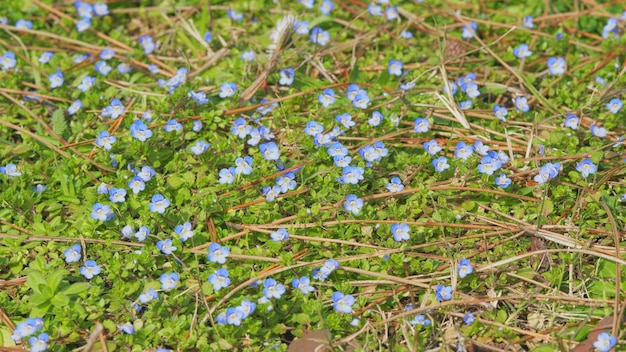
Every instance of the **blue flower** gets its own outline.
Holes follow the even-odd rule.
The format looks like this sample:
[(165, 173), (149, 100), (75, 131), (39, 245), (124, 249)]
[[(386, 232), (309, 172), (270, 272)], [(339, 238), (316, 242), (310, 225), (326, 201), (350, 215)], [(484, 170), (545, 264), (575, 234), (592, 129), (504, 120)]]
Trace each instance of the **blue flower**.
[(473, 146), (469, 145), (468, 145), (464, 142), (461, 141), (457, 143), (455, 152), (454, 153), (455, 157), (463, 160), (467, 160), (473, 154), (474, 150)]
[(301, 291), (303, 295), (308, 295), (308, 293), (312, 292), (316, 289), (310, 285), (311, 282), (308, 276), (302, 276), (302, 277), (293, 279), (291, 283), (293, 287)]
[(293, 27), (295, 33), (301, 35), (305, 35), (309, 33), (309, 22), (305, 20), (301, 20), (303, 21), (297, 21), (295, 22)]
[(141, 226), (137, 232), (134, 235), (137, 239), (140, 242), (146, 241), (145, 240), (150, 233), (150, 230), (145, 226)]
[(148, 55), (152, 54), (155, 49), (156, 49), (156, 45), (153, 40), (151, 36), (147, 35), (139, 36), (138, 40), (143, 49), (145, 54)]
[(117, 67), (118, 72), (119, 72), (122, 74), (130, 73), (132, 70), (131, 66), (127, 63), (120, 63)]
[(558, 176), (560, 168), (560, 163), (548, 163), (539, 168), (539, 174), (534, 177), (534, 181), (541, 185)]
[(99, 265), (93, 260), (87, 260), (84, 265), (80, 268), (80, 272), (84, 277), (88, 279), (92, 279), (95, 276), (101, 273), (101, 269)]
[(62, 86), (64, 82), (64, 78), (63, 73), (59, 70), (55, 71), (57, 72), (51, 74), (48, 78), (50, 83), (50, 88), (54, 89), (55, 88), (60, 87)]
[(347, 89), (346, 93), (346, 97), (352, 102), (356, 96), (361, 90), (359, 86), (356, 84), (350, 84)]
[(112, 119), (116, 119), (120, 116), (125, 112), (125, 107), (118, 98), (114, 98), (109, 106), (105, 107), (105, 109), (101, 112), (101, 116), (105, 117), (109, 117)]
[(109, 191), (109, 200), (114, 203), (123, 202), (125, 202), (125, 197), (127, 193), (125, 189), (121, 188), (120, 189), (116, 188), (111, 188)]
[(256, 57), (255, 53), (251, 50), (250, 50), (242, 53), (241, 59), (246, 62), (253, 62), (256, 58)]
[(101, 204), (102, 203), (95, 203), (92, 207), (91, 218), (102, 221), (106, 221), (110, 220), (114, 217), (114, 213), (112, 213), (110, 206)]
[(11, 339), (17, 342), (21, 340), (22, 338), (27, 337), (35, 333), (43, 328), (44, 322), (42, 318), (30, 318), (18, 324), (17, 325), (12, 335), (11, 334)]
[(409, 320), (409, 324), (413, 325), (413, 326), (417, 325), (426, 326), (430, 325), (431, 323), (430, 319), (426, 319), (424, 315), (421, 314), (417, 314), (410, 322)]
[(83, 18), (91, 18), (93, 15), (93, 9), (91, 4), (80, 1), (75, 1), (74, 4), (78, 17)]
[(549, 73), (553, 75), (560, 75), (565, 73), (565, 69), (566, 63), (565, 59), (561, 57), (550, 57), (547, 62), (548, 68)]
[(399, 88), (404, 91), (410, 90), (416, 86), (416, 83), (412, 81), (411, 81), (400, 85)]
[(224, 268), (220, 268), (213, 273), (209, 275), (208, 280), (213, 286), (213, 291), (219, 291), (220, 289), (225, 288), (229, 286), (231, 282), (228, 270)]
[(204, 105), (208, 103), (208, 100), (205, 93), (203, 92), (196, 92), (193, 90), (189, 90), (188, 92), (188, 96), (192, 98), (196, 103), (198, 106)]
[(352, 295), (342, 293), (342, 292), (337, 291), (332, 294), (333, 307), (336, 312), (349, 314), (352, 313), (355, 300)]
[(231, 82), (232, 83), (223, 83), (220, 87), (221, 93), (220, 91), (219, 97), (224, 98), (230, 97), (234, 96), (236, 92), (237, 86), (236, 84)]
[(424, 118), (417, 118), (414, 122), (414, 131), (418, 133), (425, 133), (429, 131), (429, 129), (430, 123), (428, 119)]
[(47, 189), (47, 185), (43, 184), (38, 184), (34, 187), (33, 192), (38, 193), (42, 193)]
[(368, 123), (372, 126), (376, 127), (377, 126), (383, 121), (384, 117), (379, 111), (373, 111), (370, 119), (368, 119)]
[(298, 0), (304, 7), (308, 9), (312, 9), (314, 6), (314, 1), (316, 0)]
[(468, 23), (463, 25), (462, 28), (462, 38), (466, 39), (470, 39), (473, 38), (477, 29), (477, 24), (474, 22), (470, 22)]
[(148, 182), (154, 177), (156, 173), (155, 170), (148, 166), (143, 166), (141, 170), (141, 171), (136, 173), (136, 176), (140, 177), (144, 182)]
[(15, 58), (15, 54), (12, 52), (5, 52), (0, 58), (0, 62), (2, 65), (3, 71), (6, 71), (10, 69), (15, 67), (17, 62)]
[(350, 165), (351, 161), (352, 161), (352, 157), (345, 155), (346, 156), (338, 155), (333, 158), (334, 162), (334, 164), (338, 167), (344, 168)]
[(189, 150), (197, 156), (198, 156), (202, 154), (207, 151), (210, 147), (210, 144), (203, 140), (198, 140), (195, 145), (193, 145)]
[(433, 160), (432, 163), (435, 168), (436, 172), (442, 172), (450, 167), (445, 156), (441, 156), (438, 158)]
[(25, 29), (32, 29), (33, 27), (33, 25), (31, 21), (22, 19), (20, 19), (16, 21), (15, 26), (16, 28)]
[(207, 43), (213, 42), (211, 41), (213, 40), (212, 33), (208, 31), (204, 33), (203, 38)]
[(276, 185), (280, 187), (282, 193), (288, 192), (290, 190), (296, 189), (295, 188), (297, 184), (295, 180), (294, 181), (295, 176), (293, 172), (289, 172), (285, 174), (278, 177), (276, 181)]
[(203, 125), (201, 121), (199, 120), (195, 120), (191, 123), (193, 124), (192, 130), (195, 132), (200, 132), (202, 129)]
[(179, 274), (175, 272), (171, 272), (173, 273), (165, 273), (160, 276), (161, 288), (161, 290), (166, 291), (170, 290), (176, 287), (178, 283), (179, 279)]
[(75, 244), (71, 247), (66, 249), (64, 252), (65, 259), (66, 263), (78, 262), (80, 260), (81, 254), (81, 248), (80, 244)]
[(495, 184), (500, 187), (504, 189), (506, 189), (512, 182), (513, 181), (509, 178), (503, 173), (500, 176), (495, 179)]
[(568, 114), (564, 122), (564, 126), (567, 127), (568, 127), (574, 130), (577, 130), (579, 122), (579, 118), (575, 115), (570, 113), (571, 114)]
[(112, 144), (116, 142), (116, 140), (117, 140), (115, 136), (110, 136), (108, 132), (106, 131), (100, 131), (95, 141), (96, 146), (103, 148), (106, 150), (110, 150), (112, 148)]
[(458, 276), (462, 279), (473, 272), (473, 267), (468, 259), (464, 258), (459, 261), (459, 262), (457, 266), (457, 272)]
[(256, 307), (256, 304), (248, 300), (244, 300), (240, 303), (241, 304), (234, 309), (236, 309), (243, 313), (243, 315), (242, 319), (246, 318), (255, 311)]
[(373, 4), (369, 4), (368, 7), (368, 11), (370, 15), (375, 16), (383, 16), (382, 7), (378, 5)]
[(400, 34), (400, 36), (406, 39), (410, 39), (413, 38), (413, 33), (409, 31), (403, 30), (402, 30)]
[(259, 145), (259, 149), (264, 159), (269, 160), (278, 160), (280, 157), (280, 152), (277, 145), (273, 142), (267, 142), (269, 143), (261, 144)]
[(79, 33), (84, 31), (90, 28), (91, 26), (91, 19), (89, 18), (81, 18), (76, 24), (76, 28)]
[(474, 315), (470, 312), (466, 312), (463, 318), (464, 323), (467, 325), (471, 325), (475, 320), (475, 319)]
[(593, 346), (600, 352), (608, 352), (617, 344), (617, 340), (615, 336), (613, 336), (606, 332), (602, 332), (597, 336), (597, 340), (593, 343)]
[(522, 59), (529, 57), (532, 55), (532, 51), (530, 51), (528, 45), (526, 44), (520, 44), (519, 46), (513, 49), (513, 53), (517, 58)]
[(610, 102), (606, 104), (606, 108), (613, 114), (617, 114), (623, 107), (623, 105), (622, 101), (618, 98), (612, 98)]
[(43, 64), (47, 64), (52, 58), (54, 55), (54, 53), (50, 52), (45, 52), (41, 54), (38, 60), (39, 62)]
[(369, 96), (364, 91), (360, 91), (355, 97), (353, 101), (353, 106), (357, 108), (364, 109), (366, 109), (368, 104), (369, 104), (370, 100)]
[(17, 168), (15, 164), (10, 163), (5, 166), (0, 167), (0, 173), (4, 174), (8, 176), (13, 177), (21, 176), (23, 174), (22, 173), (17, 171)]
[(235, 308), (227, 308), (225, 316), (226, 320), (228, 324), (236, 326), (240, 326), (244, 316), (243, 312)]
[(345, 202), (344, 203), (344, 209), (349, 212), (351, 212), (356, 215), (358, 215), (364, 203), (362, 199), (353, 194), (349, 194), (346, 198)]
[(83, 106), (82, 102), (78, 99), (77, 99), (68, 107), (67, 111), (69, 115), (73, 115), (80, 110)]
[(290, 86), (294, 83), (295, 72), (293, 68), (286, 68), (280, 70), (280, 75), (279, 84), (282, 85), (286, 86)]
[(522, 25), (527, 28), (530, 29), (534, 28), (533, 19), (533, 17), (531, 16), (526, 16), (523, 18), (523, 22)]
[(398, 242), (405, 241), (410, 239), (410, 228), (408, 224), (404, 223), (398, 223), (400, 224), (395, 224), (391, 225), (391, 230), (394, 240)]
[(514, 103), (516, 110), (519, 111), (525, 112), (529, 111), (530, 107), (529, 107), (527, 98), (525, 97), (519, 96), (515, 98)]
[(108, 7), (109, 6), (105, 3), (97, 3), (93, 5), (93, 9), (96, 16), (104, 16), (109, 14)]
[(462, 110), (468, 110), (472, 108), (472, 102), (471, 100), (467, 100), (459, 103), (459, 108)]
[(475, 82), (467, 82), (469, 83), (465, 83), (461, 86), (461, 90), (466, 93), (467, 96), (472, 99), (477, 97), (480, 96), (480, 92), (478, 86)]
[(332, 1), (328, 0), (323, 0), (319, 8), (322, 15), (329, 15), (332, 10), (334, 9), (335, 5)]
[(273, 241), (278, 242), (284, 241), (288, 239), (289, 238), (289, 234), (287, 230), (285, 228), (281, 228), (276, 231), (271, 233), (270, 236)]
[(225, 246), (222, 246), (217, 243), (212, 243), (209, 245), (208, 252), (208, 257), (209, 261), (214, 262), (221, 264), (223, 264), (226, 262), (226, 258), (230, 254), (230, 250)]
[(100, 74), (104, 76), (108, 75), (112, 69), (106, 62), (107, 61), (98, 61), (94, 66), (95, 70)]
[(148, 289), (144, 293), (140, 294), (138, 300), (143, 304), (147, 303), (158, 298), (158, 294), (153, 287)]
[(237, 174), (241, 174), (248, 175), (252, 173), (252, 169), (253, 159), (251, 156), (247, 156), (243, 158), (239, 157), (235, 160), (235, 167), (236, 165), (235, 172)]
[(332, 272), (339, 268), (340, 264), (339, 262), (331, 258), (326, 261), (320, 268), (316, 268), (313, 270), (312, 277), (317, 280), (321, 281), (325, 281)]
[(169, 132), (177, 132), (182, 130), (182, 124), (181, 124), (174, 119), (170, 119), (164, 127), (164, 131)]
[(265, 186), (262, 191), (265, 196), (267, 201), (270, 202), (274, 201), (280, 194), (281, 192), (281, 188), (280, 186), (276, 186), (270, 187), (272, 186)]
[(436, 300), (439, 301), (439, 302), (452, 299), (452, 286), (445, 286), (440, 284), (436, 286), (435, 294), (436, 298)]
[(80, 91), (85, 92), (86, 92), (92, 87), (96, 80), (96, 78), (95, 77), (87, 76), (83, 78), (81, 82), (77, 87)]
[(236, 21), (241, 21), (243, 20), (243, 16), (241, 13), (237, 13), (236, 11), (232, 9), (228, 9), (227, 11), (227, 15), (231, 20)]
[(231, 184), (234, 182), (236, 173), (236, 169), (233, 167), (229, 167), (231, 168), (224, 168), (219, 171), (219, 177), (220, 177), (218, 181), (220, 184)]
[(347, 129), (356, 125), (354, 121), (352, 121), (352, 117), (351, 115), (347, 113), (342, 113), (344, 114), (336, 115), (336, 121), (341, 124)]
[(184, 242), (190, 238), (193, 237), (194, 233), (192, 230), (192, 226), (190, 222), (185, 222), (185, 223), (181, 225), (177, 225), (175, 228), (175, 233), (179, 235), (181, 242)]
[(311, 34), (310, 39), (313, 44), (317, 44), (321, 46), (325, 46), (330, 40), (330, 34), (328, 31), (324, 31), (321, 27), (315, 27), (311, 30)]
[(358, 184), (358, 182), (364, 178), (363, 176), (364, 170), (362, 167), (348, 166), (343, 168), (342, 173), (341, 181), (342, 183), (353, 184)]
[(34, 336), (29, 338), (28, 342), (31, 347), (29, 351), (32, 352), (42, 352), (47, 350), (49, 340), (49, 336), (47, 333), (43, 333), (34, 338)]
[(163, 254), (168, 255), (172, 254), (173, 252), (177, 250), (177, 247), (173, 245), (172, 241), (170, 238), (166, 238), (168, 239), (157, 241), (156, 246)]
[(277, 298), (278, 299), (284, 294), (286, 290), (283, 284), (277, 283), (275, 279), (270, 278), (266, 278), (264, 282), (264, 286), (263, 291), (264, 296), (269, 299), (273, 298)]
[(385, 9), (385, 16), (388, 21), (390, 21), (398, 18), (399, 16), (398, 9), (397, 11), (397, 6), (390, 6)]
[(169, 199), (160, 194), (155, 194), (152, 198), (149, 206), (149, 210), (152, 212), (156, 212), (160, 214), (163, 214), (167, 208), (168, 208), (171, 203)]
[(580, 172), (582, 176), (586, 178), (591, 174), (595, 173), (597, 170), (597, 166), (593, 163), (591, 159), (587, 158), (586, 158), (576, 164), (576, 170)]
[(504, 122), (507, 122), (506, 117), (508, 115), (508, 111), (506, 108), (496, 104), (493, 109), (495, 117)]
[(248, 135), (249, 135), (252, 129), (247, 123), (246, 119), (239, 117), (241, 118), (238, 118), (233, 121), (233, 125), (231, 128), (231, 133), (237, 136), (242, 139), (243, 139)]
[(119, 327), (119, 331), (123, 332), (126, 334), (127, 334), (131, 335), (135, 333), (135, 329), (133, 325), (129, 323), (125, 323)]
[(328, 147), (327, 152), (331, 157), (342, 156), (346, 156), (348, 153), (348, 149), (345, 147), (339, 142), (335, 142), (330, 146)]
[(423, 146), (427, 153), (432, 156), (436, 155), (436, 154), (442, 150), (443, 149), (439, 146), (437, 141), (434, 139), (424, 143)]
[(400, 60), (389, 60), (388, 65), (388, 72), (390, 75), (401, 76), (402, 76), (403, 68), (403, 64)]
[(322, 93), (318, 95), (318, 100), (322, 105), (325, 108), (334, 103), (335, 103), (336, 99), (334, 95), (334, 90), (331, 88), (325, 88)]
[(607, 136), (607, 132), (606, 128), (597, 126), (598, 125), (594, 124), (591, 127), (591, 132), (593, 136), (601, 138), (605, 138)]
[(618, 23), (618, 19), (616, 18), (609, 18), (606, 24), (603, 29), (602, 36), (605, 39), (607, 39), (612, 36), (618, 37), (617, 36), (619, 30)]
[(394, 193), (401, 191), (405, 188), (404, 187), (400, 178), (396, 176), (395, 176), (391, 178), (390, 183), (387, 184), (386, 187), (389, 192)]

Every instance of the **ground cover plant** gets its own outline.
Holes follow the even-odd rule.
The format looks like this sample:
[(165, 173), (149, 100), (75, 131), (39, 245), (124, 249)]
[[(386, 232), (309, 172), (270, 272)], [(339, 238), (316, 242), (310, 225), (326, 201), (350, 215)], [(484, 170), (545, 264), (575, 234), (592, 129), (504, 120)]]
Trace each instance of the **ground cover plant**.
[(91, 1), (4, 0), (0, 8), (0, 351), (193, 351), (242, 350), (539, 351), (623, 351), (626, 276), (623, 244), (626, 198), (624, 136), (626, 112), (623, 107), (626, 68), (625, 9), (621, 2), (577, 1), (328, 1)]

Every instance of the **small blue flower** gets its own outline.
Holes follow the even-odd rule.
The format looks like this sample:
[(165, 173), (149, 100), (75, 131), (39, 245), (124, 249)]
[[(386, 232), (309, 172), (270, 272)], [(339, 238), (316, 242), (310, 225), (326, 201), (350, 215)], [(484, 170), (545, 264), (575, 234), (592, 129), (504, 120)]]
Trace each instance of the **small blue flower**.
[(243, 315), (242, 319), (246, 318), (255, 311), (256, 307), (256, 304), (248, 300), (244, 300), (234, 309), (238, 310), (243, 313)]
[(177, 247), (173, 245), (172, 240), (173, 239), (168, 238), (167, 239), (158, 241), (156, 244), (156, 246), (163, 254), (168, 255), (172, 254), (173, 252), (177, 250)]
[(289, 238), (289, 234), (287, 230), (285, 228), (281, 228), (276, 231), (271, 233), (270, 236), (273, 241), (277, 242), (281, 242), (286, 240)]
[(97, 3), (93, 5), (93, 9), (96, 16), (104, 16), (109, 14), (108, 7), (109, 6), (105, 3)]
[(413, 33), (409, 31), (403, 30), (402, 30), (400, 34), (401, 37), (406, 39), (410, 39), (413, 38)]
[(336, 99), (334, 95), (334, 90), (331, 88), (325, 88), (322, 93), (318, 95), (318, 100), (325, 108), (334, 103), (335, 103)]
[(530, 51), (528, 45), (526, 44), (520, 44), (519, 46), (513, 49), (513, 53), (517, 58), (522, 59), (529, 57), (532, 55), (532, 51)]
[(474, 315), (470, 312), (466, 312), (463, 318), (464, 323), (467, 325), (471, 325), (475, 320), (475, 319)]
[(237, 89), (237, 85), (234, 83), (223, 83), (220, 87), (220, 92), (219, 96), (220, 98), (224, 98), (231, 97), (235, 95)]
[(236, 11), (232, 9), (228, 9), (227, 11), (227, 15), (231, 20), (236, 21), (241, 21), (243, 20), (243, 16), (241, 13), (237, 13)]
[(504, 107), (496, 104), (493, 109), (495, 117), (504, 122), (507, 122), (506, 117), (508, 114), (508, 110)]
[(459, 262), (457, 266), (457, 272), (458, 276), (462, 279), (473, 272), (473, 267), (468, 259), (464, 258), (459, 261)]
[(101, 273), (101, 269), (94, 260), (87, 260), (84, 265), (80, 268), (80, 272), (85, 278), (90, 279), (91, 279), (95, 276)]
[(597, 170), (597, 166), (593, 163), (591, 159), (587, 158), (586, 158), (576, 164), (576, 170), (580, 172), (582, 176), (586, 178), (591, 174), (595, 173)]
[(150, 233), (150, 230), (145, 226), (141, 226), (138, 230), (134, 235), (136, 239), (140, 242), (146, 241), (145, 240)]
[(591, 127), (591, 132), (593, 136), (601, 138), (605, 138), (607, 136), (607, 132), (606, 128), (597, 126), (598, 125), (594, 124)]
[(236, 173), (236, 169), (233, 167), (229, 167), (231, 168), (224, 168), (219, 171), (219, 177), (220, 177), (218, 181), (220, 184), (231, 184), (234, 182)]
[(357, 108), (364, 109), (366, 109), (370, 101), (369, 97), (365, 91), (359, 91), (359, 92), (355, 97), (353, 101), (353, 106)]
[(416, 83), (412, 81), (411, 81), (400, 85), (399, 88), (404, 91), (410, 90), (416, 86)]
[(461, 87), (461, 90), (466, 93), (467, 96), (472, 99), (477, 97), (480, 96), (480, 92), (478, 86), (475, 82), (466, 82), (468, 83), (464, 83)]
[(125, 107), (118, 98), (114, 98), (109, 106), (105, 107), (105, 109), (101, 112), (101, 116), (105, 117), (109, 117), (112, 119), (116, 119), (120, 116), (125, 112)]
[(15, 54), (12, 52), (5, 52), (0, 58), (0, 62), (2, 66), (3, 71), (6, 71), (15, 67), (17, 63), (16, 59), (15, 58)]
[(434, 139), (424, 143), (423, 146), (427, 153), (432, 156), (436, 155), (436, 154), (442, 150), (437, 141)]
[(386, 186), (387, 190), (392, 193), (401, 192), (404, 188), (404, 186), (400, 178), (396, 176), (394, 176)]
[(389, 60), (388, 65), (388, 71), (390, 75), (401, 76), (402, 76), (403, 70), (403, 64), (401, 61), (397, 60)]
[(280, 152), (277, 145), (273, 142), (267, 142), (269, 143), (261, 144), (259, 145), (259, 149), (263, 158), (269, 161), (274, 160), (278, 160), (280, 157)]
[(63, 73), (59, 70), (56, 71), (56, 72), (52, 74), (48, 77), (50, 84), (50, 88), (54, 89), (55, 88), (60, 87), (62, 86), (64, 82), (64, 78)]
[(210, 147), (210, 144), (203, 140), (198, 140), (195, 145), (193, 145), (189, 150), (197, 156), (198, 156), (202, 154), (207, 151)]
[(189, 90), (188, 92), (188, 96), (192, 98), (196, 103), (198, 106), (204, 105), (208, 103), (208, 100), (205, 93), (203, 92), (196, 92), (193, 90)]
[(418, 325), (423, 326), (427, 326), (431, 324), (431, 323), (430, 319), (426, 319), (424, 315), (420, 314), (417, 314), (410, 322), (409, 320), (409, 324), (414, 325), (412, 326)]
[(560, 57), (550, 57), (547, 62), (548, 68), (549, 73), (553, 75), (560, 75), (565, 73), (566, 62), (564, 58)]
[(528, 100), (527, 98), (522, 96), (515, 97), (514, 104), (517, 111), (526, 112), (528, 112), (530, 108), (528, 104)]
[(608, 38), (613, 36), (617, 37), (618, 32), (619, 30), (618, 23), (618, 19), (616, 18), (609, 18), (606, 24), (603, 29), (602, 36), (604, 39), (608, 39)]
[(467, 100), (465, 101), (461, 101), (459, 104), (459, 108), (462, 110), (467, 110), (471, 109), (473, 105), (471, 100)]
[(116, 142), (116, 140), (117, 140), (115, 136), (110, 136), (108, 132), (106, 131), (100, 131), (95, 141), (96, 146), (103, 148), (106, 150), (110, 150), (112, 148), (112, 144)]
[(474, 150), (473, 146), (469, 145), (468, 145), (464, 142), (461, 141), (457, 143), (455, 152), (454, 153), (455, 157), (459, 159), (466, 160), (473, 154)]
[(118, 72), (122, 74), (126, 74), (131, 72), (132, 70), (131, 66), (127, 63), (120, 63), (117, 67)]
[(405, 241), (410, 239), (410, 228), (408, 224), (404, 223), (398, 223), (400, 224), (395, 224), (391, 225), (391, 230), (394, 240), (398, 242)]
[(293, 68), (286, 68), (280, 70), (280, 75), (279, 84), (282, 85), (286, 86), (290, 86), (294, 83), (295, 72)]
[(25, 29), (32, 29), (33, 27), (33, 25), (31, 21), (22, 19), (20, 19), (16, 21), (15, 26), (16, 28)]
[(310, 285), (311, 282), (308, 276), (302, 276), (302, 277), (293, 279), (291, 283), (293, 287), (301, 291), (303, 295), (308, 295), (308, 293), (312, 292), (316, 289)]
[(336, 115), (336, 117), (335, 117), (337, 122), (341, 124), (347, 129), (351, 128), (351, 127), (355, 126), (356, 123), (352, 120), (352, 116), (348, 113), (342, 113), (344, 114)]
[(143, 166), (141, 170), (141, 171), (136, 173), (136, 176), (140, 177), (144, 182), (149, 182), (156, 174), (155, 170), (148, 166)]
[(226, 321), (228, 324), (236, 326), (240, 326), (242, 321), (244, 317), (244, 313), (241, 311), (235, 308), (227, 308), (225, 315)]
[(358, 215), (364, 203), (362, 199), (353, 194), (349, 194), (346, 198), (345, 202), (344, 203), (344, 209), (349, 212), (354, 213), (352, 214)]
[(47, 350), (49, 339), (49, 335), (46, 333), (41, 333), (43, 334), (39, 334), (36, 338), (35, 336), (29, 338), (28, 342), (30, 346), (31, 347), (29, 351), (32, 352), (42, 352)]
[(138, 300), (143, 304), (145, 304), (149, 302), (158, 298), (158, 294), (155, 290), (154, 288), (150, 288), (141, 294), (140, 293)]
[(424, 118), (417, 118), (414, 122), (414, 131), (418, 133), (425, 133), (429, 131), (430, 123), (428, 119)]
[(531, 16), (526, 16), (523, 18), (523, 22), (522, 25), (527, 28), (530, 29), (534, 28), (533, 19), (533, 17)]
[(325, 281), (332, 272), (339, 268), (340, 264), (339, 262), (331, 258), (326, 261), (320, 268), (314, 268), (312, 275), (313, 278), (320, 281)]
[(332, 294), (333, 307), (336, 312), (349, 314), (352, 313), (355, 300), (352, 295), (342, 293), (342, 292), (337, 291)]
[(125, 323), (119, 327), (119, 331), (123, 332), (126, 334), (127, 334), (131, 335), (135, 333), (135, 329), (133, 325), (129, 323)]
[(330, 34), (328, 31), (324, 31), (321, 27), (315, 27), (311, 30), (311, 34), (310, 39), (313, 44), (317, 44), (321, 46), (325, 46), (330, 40)]
[(156, 49), (156, 45), (153, 40), (151, 36), (147, 35), (139, 36), (138, 40), (143, 49), (145, 54), (148, 55), (152, 54), (155, 49)]
[(468, 23), (463, 25), (462, 28), (462, 38), (467, 39), (469, 39), (473, 38), (476, 32), (477, 28), (477, 24), (474, 22), (470, 22)]
[(447, 161), (447, 159), (445, 156), (441, 156), (438, 158), (433, 160), (432, 163), (435, 168), (436, 172), (438, 172), (440, 173), (449, 168), (450, 166)]
[(171, 203), (169, 199), (160, 194), (155, 194), (152, 198), (149, 206), (149, 210), (152, 212), (156, 212), (160, 214), (163, 214), (167, 208), (168, 208)]
[(169, 132), (177, 132), (182, 131), (182, 124), (181, 124), (177, 121), (174, 119), (170, 119), (164, 127), (164, 131)]
[(606, 104), (606, 108), (613, 114), (617, 114), (623, 107), (623, 105), (622, 101), (618, 98), (612, 98), (610, 102)]
[(106, 62), (101, 60), (96, 63), (95, 66), (94, 65), (96, 71), (100, 74), (104, 76), (108, 75), (112, 69)]
[(541, 185), (558, 176), (559, 172), (561, 166), (560, 163), (548, 163), (539, 168), (539, 174), (534, 177), (534, 181)]
[(95, 203), (92, 207), (92, 211), (90, 215), (92, 219), (103, 221), (107, 221), (112, 219), (114, 215), (111, 210), (110, 206), (101, 204), (102, 203)]
[(175, 228), (175, 233), (180, 236), (179, 237), (181, 242), (184, 242), (190, 238), (193, 237), (194, 233), (192, 230), (192, 226), (190, 222), (185, 222), (184, 224), (178, 225)]
[(208, 257), (209, 261), (214, 262), (221, 264), (224, 264), (226, 261), (226, 259), (230, 253), (230, 250), (225, 246), (221, 246), (220, 244), (216, 243), (212, 243), (209, 245), (208, 252)]
[(71, 247), (66, 249), (64, 252), (65, 259), (66, 263), (78, 262), (80, 260), (81, 254), (81, 248), (80, 244), (75, 244)]
[(439, 302), (452, 299), (452, 286), (445, 286), (440, 284), (436, 286), (435, 294), (436, 298), (436, 300), (439, 301)]
[(509, 178), (503, 173), (500, 176), (495, 179), (495, 184), (500, 187), (504, 189), (506, 189), (512, 182), (513, 181)]
[(385, 10), (385, 16), (388, 21), (394, 20), (398, 18), (399, 16), (397, 6), (388, 6)]
[(279, 197), (281, 193), (281, 188), (280, 186), (276, 186), (270, 187), (272, 186), (265, 186), (262, 191), (265, 196), (267, 201), (271, 202), (275, 200), (275, 198)]
[(95, 77), (87, 76), (83, 78), (81, 83), (77, 86), (78, 89), (83, 92), (87, 92), (93, 85), (95, 83), (96, 79)]
[(40, 63), (45, 64), (46, 64), (53, 58), (54, 54), (55, 53), (49, 52), (45, 52), (41, 54), (38, 60)]
[(19, 342), (21, 339), (32, 335), (43, 328), (44, 322), (42, 318), (30, 318), (18, 324), (10, 338), (16, 342)]
[(127, 193), (125, 189), (121, 188), (111, 188), (109, 191), (109, 200), (114, 203), (125, 202), (125, 197)]
[(78, 17), (83, 18), (91, 18), (93, 15), (93, 9), (91, 4), (85, 2), (79, 1), (75, 1), (74, 4)]
[(345, 156), (348, 155), (348, 149), (338, 142), (334, 143), (328, 147), (327, 152), (331, 157), (341, 156)]
[(243, 158), (240, 157), (235, 160), (235, 173), (238, 174), (248, 175), (252, 173), (252, 169), (253, 159), (251, 156), (247, 156)]
[(241, 59), (246, 62), (253, 62), (256, 58), (256, 57), (255, 53), (251, 50), (250, 50), (242, 53)]
[(4, 174), (8, 176), (13, 177), (21, 176), (22, 174), (21, 172), (17, 171), (17, 168), (15, 164), (10, 163), (5, 166), (0, 167), (0, 173)]
[(382, 121), (383, 121), (384, 117), (379, 111), (373, 111), (370, 119), (368, 119), (368, 123), (372, 126), (374, 127), (379, 126)]
[(170, 290), (176, 287), (178, 283), (179, 279), (179, 274), (175, 272), (171, 272), (173, 273), (165, 273), (160, 276), (161, 288), (161, 290), (166, 291)]
[(208, 280), (213, 286), (213, 291), (219, 291), (220, 289), (225, 288), (229, 286), (231, 282), (228, 270), (224, 268), (220, 268), (213, 273), (209, 275)]
[(283, 284), (277, 283), (275, 279), (270, 278), (266, 278), (264, 282), (263, 295), (268, 299), (275, 298), (280, 299), (283, 294), (284, 294), (286, 290)]
[(293, 27), (295, 33), (301, 35), (305, 35), (309, 33), (309, 22), (305, 20), (301, 20), (303, 21), (297, 21), (295, 22)]
[(76, 28), (78, 32), (83, 32), (91, 27), (91, 19), (89, 18), (81, 18), (76, 24)]
[(579, 118), (575, 115), (570, 113), (571, 114), (568, 114), (565, 120), (564, 125), (566, 127), (568, 127), (574, 130), (577, 130), (579, 122)]
[(77, 99), (68, 107), (67, 111), (69, 115), (73, 115), (81, 109), (82, 109), (83, 105), (81, 101), (78, 99)]
[(343, 168), (342, 173), (341, 181), (342, 183), (351, 184), (358, 184), (358, 182), (364, 178), (363, 176), (364, 170), (362, 167), (348, 166)]
[(615, 336), (613, 336), (606, 332), (603, 332), (598, 335), (597, 339), (593, 344), (594, 347), (600, 352), (608, 352), (617, 344), (617, 340)]
[(192, 130), (195, 132), (200, 132), (202, 129), (203, 125), (201, 121), (199, 120), (195, 120), (191, 123), (193, 124)]
[(329, 15), (332, 10), (334, 9), (335, 5), (332, 1), (328, 0), (323, 0), (319, 8), (322, 15)]
[(368, 7), (368, 11), (370, 15), (375, 16), (383, 16), (382, 7), (378, 5), (373, 4), (369, 4)]

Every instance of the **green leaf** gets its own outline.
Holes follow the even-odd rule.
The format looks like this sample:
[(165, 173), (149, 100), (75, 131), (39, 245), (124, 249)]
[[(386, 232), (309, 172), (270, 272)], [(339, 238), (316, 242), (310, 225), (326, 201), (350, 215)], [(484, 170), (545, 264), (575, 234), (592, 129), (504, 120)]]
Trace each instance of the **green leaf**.
[(64, 269), (60, 269), (53, 272), (48, 276), (47, 281), (47, 286), (52, 290), (50, 291), (55, 292), (63, 279), (68, 272)]
[(66, 131), (67, 131), (68, 127), (67, 123), (65, 119), (65, 113), (64, 109), (58, 108), (52, 115), (52, 128), (55, 133), (61, 136), (63, 136)]
[(41, 291), (45, 286), (46, 288), (46, 280), (42, 273), (40, 271), (31, 269), (28, 274), (26, 282), (26, 285), (32, 289), (35, 293), (41, 293)]
[(90, 288), (90, 284), (86, 283), (74, 283), (62, 291), (61, 292), (66, 295), (73, 295), (78, 294), (87, 290)]
[(69, 303), (70, 301), (69, 297), (63, 294), (58, 294), (54, 296), (51, 301), (52, 305), (53, 305), (60, 308), (66, 307)]

